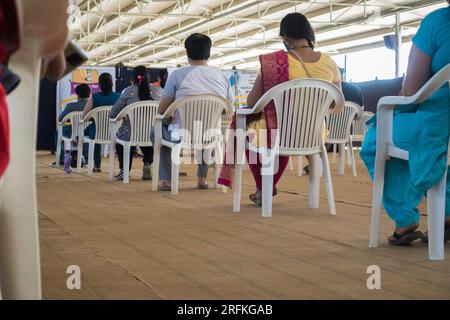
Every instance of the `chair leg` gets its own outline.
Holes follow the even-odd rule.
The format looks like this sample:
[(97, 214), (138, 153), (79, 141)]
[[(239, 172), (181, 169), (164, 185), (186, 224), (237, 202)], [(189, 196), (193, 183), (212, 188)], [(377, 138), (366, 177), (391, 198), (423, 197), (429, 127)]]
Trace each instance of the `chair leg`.
[(241, 163), (237, 163), (235, 166), (235, 173), (233, 185), (233, 212), (240, 212), (241, 193), (242, 181), (242, 173), (244, 165)]
[(77, 149), (77, 172), (81, 174), (82, 160), (83, 144), (84, 140), (82, 136), (81, 135), (77, 136), (79, 137)]
[(95, 141), (91, 141), (89, 142), (88, 157), (88, 175), (90, 175), (90, 177), (93, 173), (94, 161), (94, 153)]
[(178, 145), (171, 150), (172, 153), (171, 158), (172, 156), (171, 174), (172, 178), (171, 183), (171, 193), (174, 194), (178, 194), (179, 188), (179, 177), (180, 159), (181, 149)]
[(273, 174), (265, 174), (267, 175), (262, 175), (262, 217), (271, 217), (272, 215), (272, 211), (273, 189)]
[(55, 167), (60, 167), (60, 158), (62, 150), (61, 151), (62, 135), (62, 126), (58, 131), (58, 136), (57, 140), (56, 153), (55, 158), (56, 156), (55, 163)]
[(290, 157), (289, 160), (289, 169), (292, 173), (294, 170), (292, 157)]
[(428, 218), (428, 254), (429, 260), (444, 260), (444, 240), (445, 218), (445, 205), (446, 183), (447, 172), (445, 173), (437, 183), (428, 191), (427, 196)]
[(109, 180), (112, 181), (114, 176), (114, 172), (115, 156), (115, 141), (111, 141), (111, 143), (109, 149)]
[(339, 144), (339, 175), (344, 175), (345, 173), (345, 144), (341, 143), (343, 144)]
[[(223, 154), (222, 145), (219, 143), (217, 143), (215, 148), (214, 155), (215, 160), (214, 163), (214, 187), (215, 189), (218, 188), (218, 180), (219, 178), (221, 165), (223, 161)], [(224, 190), (224, 188), (221, 189)]]
[(302, 176), (303, 174), (303, 156), (298, 156), (298, 176)]
[(351, 147), (353, 144), (353, 142), (351, 136), (350, 136), (348, 145), (352, 148), (348, 149), (350, 150), (349, 154), (349, 158), (351, 163), (352, 171), (353, 176), (356, 177), (357, 175), (356, 168), (356, 164), (354, 152), (353, 148)]
[(327, 194), (328, 204), (331, 216), (332, 215), (336, 215), (336, 211), (334, 197), (334, 193), (333, 189), (331, 173), (328, 158), (327, 151), (324, 145), (322, 148), (321, 156), (322, 164), (322, 169), (326, 186), (326, 190)]
[(320, 182), (320, 161), (319, 156), (320, 155), (317, 154), (308, 156), (309, 166), (309, 208), (319, 208), (319, 204)]
[(352, 144), (348, 143), (347, 144), (347, 150), (346, 148), (347, 154), (346, 158), (347, 162), (347, 165), (351, 166), (352, 165), (351, 160)]
[(379, 240), (379, 232), (380, 218), (382, 206), (382, 200), (384, 185), (384, 180), (387, 149), (387, 145), (381, 145), (377, 151), (375, 162), (374, 180), (373, 185), (372, 206), (369, 247), (377, 247)]
[(152, 177), (152, 191), (157, 191), (159, 182), (159, 177), (160, 157), (160, 150), (161, 146), (157, 147), (154, 146), (154, 156), (153, 160)]
[(127, 143), (123, 145), (123, 183), (129, 183), (130, 171), (130, 165), (129, 167), (130, 159), (131, 145)]

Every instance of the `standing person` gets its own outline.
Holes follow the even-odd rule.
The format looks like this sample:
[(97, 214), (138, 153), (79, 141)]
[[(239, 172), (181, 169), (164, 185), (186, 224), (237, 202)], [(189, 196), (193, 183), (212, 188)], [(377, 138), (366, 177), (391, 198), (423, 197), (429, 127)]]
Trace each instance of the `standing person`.
[[(315, 34), (307, 18), (302, 13), (290, 13), (283, 18), (280, 25), (280, 35), (287, 51), (283, 50), (260, 56), (261, 69), (247, 100), (247, 104), (249, 108), (253, 107), (264, 94), (273, 87), (284, 82), (295, 79), (314, 78), (327, 81), (341, 87), (341, 79), (338, 67), (328, 54), (315, 51)], [(270, 133), (272, 129), (276, 129), (277, 124), (275, 107), (273, 103), (269, 103), (261, 114), (249, 116), (247, 120), (248, 126), (256, 130), (267, 129), (266, 144), (271, 145)], [(262, 166), (259, 157), (251, 157), (258, 158), (257, 163), (248, 163), (256, 184), (256, 192), (249, 196), (250, 200), (260, 206), (262, 202), (262, 179), (261, 170)], [(234, 166), (226, 160), (222, 168), (219, 183), (231, 188), (234, 174)], [(274, 176), (273, 195), (277, 193), (276, 186), (289, 162), (289, 156), (279, 156), (279, 167)], [(235, 118), (231, 125), (231, 129), (235, 129)], [(246, 150), (247, 161), (250, 158), (248, 150)], [(256, 137), (261, 137), (257, 132)], [(258, 142), (260, 145), (265, 142)]]
[[(113, 80), (111, 74), (107, 73), (102, 73), (99, 77), (99, 86), (101, 91), (93, 94), (88, 100), (83, 111), (83, 119), (91, 110), (101, 106), (111, 106), (115, 104), (121, 95), (113, 91)], [(93, 172), (101, 172), (101, 146), (95, 143), (94, 154), (94, 167)], [(89, 136), (90, 140), (95, 138), (96, 130), (95, 124), (91, 123), (85, 130), (84, 134)], [(85, 159), (88, 159), (88, 148), (83, 148), (83, 154)]]
[[(443, 175), (447, 166), (447, 152), (450, 129), (450, 99), (448, 85), (445, 85), (427, 100), (419, 104), (407, 106), (402, 106), (401, 110), (394, 110), (393, 127), (393, 141), (396, 146), (409, 151), (409, 161), (393, 158), (386, 161), (383, 197), (383, 206), (389, 216), (395, 223), (395, 230), (388, 240), (391, 245), (406, 245), (422, 237), (423, 242), (428, 242), (427, 235), (417, 230), (420, 222), (420, 214), (417, 207), (425, 194)], [(413, 45), (410, 52), (408, 67), (402, 90), (406, 96), (414, 95), (432, 76), (450, 63), (450, 6), (434, 11), (424, 18), (417, 33), (412, 39)], [(366, 123), (369, 127), (363, 143), (360, 155), (373, 180), (376, 151), (376, 115)], [(445, 236), (446, 241), (450, 240), (450, 177), (447, 173)]]
[[(139, 101), (153, 100), (150, 94), (150, 87), (146, 68), (143, 66), (138, 66), (134, 68), (132, 84), (126, 88), (125, 88), (117, 101), (112, 108), (110, 114), (111, 119), (115, 118), (126, 106)], [(150, 167), (153, 162), (153, 147), (142, 147), (140, 148), (144, 155), (143, 160), (144, 161), (142, 180), (151, 180), (151, 169)], [(123, 122), (117, 133), (117, 137), (122, 140), (126, 141), (130, 141), (130, 121), (127, 116), (123, 121)], [(120, 172), (115, 176), (115, 180), (123, 180), (123, 146), (117, 143), (116, 148), (119, 160), (119, 164)], [(134, 150), (136, 148), (132, 146), (130, 154), (130, 160), (129, 165), (131, 171)]]
[[(224, 72), (216, 68), (208, 66), (212, 44), (211, 39), (205, 35), (196, 33), (189, 36), (185, 42), (185, 46), (190, 66), (173, 71), (167, 80), (159, 106), (158, 113), (163, 114), (173, 102), (186, 96), (205, 95), (210, 94), (220, 96), (233, 103), (233, 97), (229, 82)], [(159, 191), (171, 191), (171, 152), (169, 147), (162, 146), (161, 150), (159, 175), (160, 183), (158, 187)], [(163, 122), (163, 138), (168, 141), (179, 142), (180, 138), (181, 118), (179, 112), (175, 111), (169, 124)], [(198, 152), (197, 157), (200, 163), (197, 172), (198, 182), (197, 187), (200, 189), (208, 189), (207, 178), (208, 165), (203, 160), (203, 152)], [(152, 141), (154, 138), (154, 131), (152, 128)]]

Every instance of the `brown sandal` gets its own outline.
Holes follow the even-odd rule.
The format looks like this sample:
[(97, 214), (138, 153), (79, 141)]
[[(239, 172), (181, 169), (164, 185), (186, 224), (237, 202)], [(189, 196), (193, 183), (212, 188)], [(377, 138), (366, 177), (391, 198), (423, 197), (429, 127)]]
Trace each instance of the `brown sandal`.
[[(262, 198), (261, 196), (259, 197), (256, 196), (257, 193), (256, 192), (254, 193), (249, 195), (249, 199), (253, 202), (259, 206), (262, 206)], [(276, 196), (278, 193), (278, 191), (276, 187), (273, 192), (273, 196)]]

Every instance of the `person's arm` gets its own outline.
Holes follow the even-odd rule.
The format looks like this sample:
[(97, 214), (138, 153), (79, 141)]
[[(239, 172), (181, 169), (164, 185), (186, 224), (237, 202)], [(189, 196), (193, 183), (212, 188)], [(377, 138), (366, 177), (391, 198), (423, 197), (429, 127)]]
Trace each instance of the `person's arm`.
[(88, 102), (87, 100), (85, 107), (83, 111), (82, 117), (83, 119), (86, 115), (87, 114), (92, 110), (93, 106), (93, 95), (92, 95), (88, 98)]
[(164, 114), (168, 108), (173, 102), (175, 99), (177, 87), (176, 82), (177, 84), (178, 75), (176, 71), (174, 71), (169, 77), (164, 88), (163, 92), (158, 108), (158, 114)]
[(163, 96), (160, 101), (158, 108), (158, 114), (159, 114), (163, 115), (172, 103), (173, 103), (174, 99), (171, 97)]
[(121, 111), (126, 107), (128, 103), (127, 102), (128, 96), (127, 91), (127, 87), (122, 93), (119, 98), (116, 102), (111, 109), (109, 116), (111, 120), (112, 119), (116, 118)]
[(408, 64), (407, 71), (403, 84), (403, 95), (408, 96), (414, 95), (431, 77), (431, 57), (420, 49), (413, 45), (410, 52)]
[(252, 108), (264, 94), (263, 89), (263, 84), (261, 74), (261, 72), (259, 72), (256, 79), (252, 89), (249, 94), (247, 98), (247, 107)]

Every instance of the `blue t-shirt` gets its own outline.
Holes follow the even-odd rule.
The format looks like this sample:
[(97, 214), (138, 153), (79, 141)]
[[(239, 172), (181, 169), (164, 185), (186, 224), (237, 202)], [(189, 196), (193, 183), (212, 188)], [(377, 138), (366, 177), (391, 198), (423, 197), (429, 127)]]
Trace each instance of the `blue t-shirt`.
[(92, 94), (93, 102), (93, 108), (94, 108), (102, 106), (111, 106), (115, 104), (118, 99), (119, 99), (120, 95), (119, 93), (113, 92), (106, 94), (106, 95), (100, 92)]
[(414, 45), (423, 52), (432, 58), (431, 69), (433, 75), (450, 63), (450, 7), (445, 7), (432, 12), (424, 18), (417, 33), (412, 40)]

